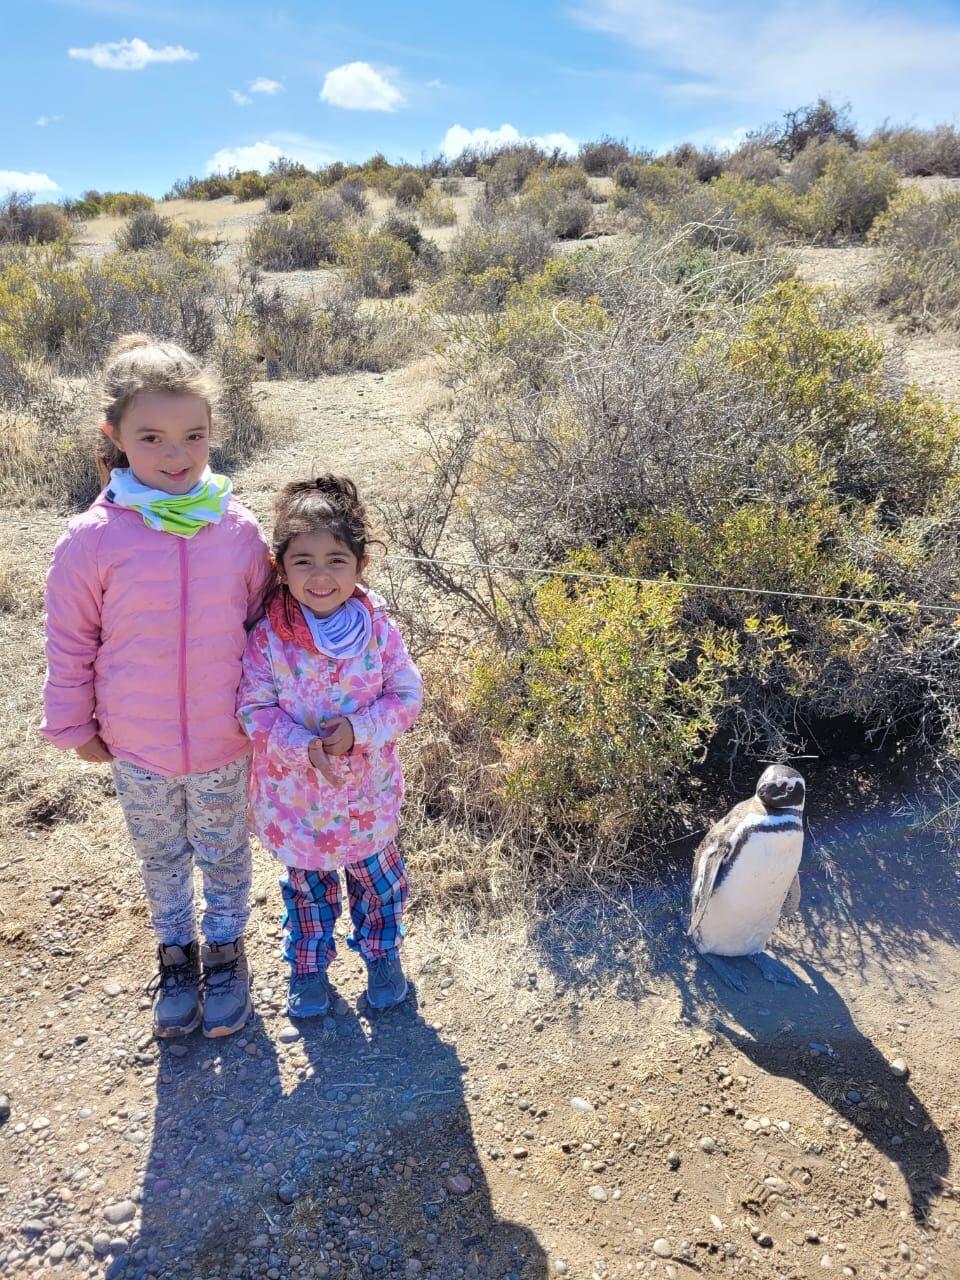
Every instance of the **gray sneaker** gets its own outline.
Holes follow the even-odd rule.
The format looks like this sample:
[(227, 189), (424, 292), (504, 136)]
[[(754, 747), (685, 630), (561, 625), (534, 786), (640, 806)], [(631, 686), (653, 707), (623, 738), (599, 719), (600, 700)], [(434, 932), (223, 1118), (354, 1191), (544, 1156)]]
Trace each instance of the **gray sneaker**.
[(202, 950), (203, 988), (203, 1034), (208, 1037), (221, 1037), (234, 1033), (243, 1027), (253, 1012), (250, 991), (250, 976), (242, 938), (238, 938), (232, 942), (203, 944)]
[(291, 1017), (302, 1018), (319, 1016), (329, 1012), (331, 996), (330, 986), (326, 971), (322, 970), (318, 972), (301, 974), (292, 973), (289, 983), (287, 1005), (287, 1014)]
[(148, 994), (154, 996), (153, 1011), (154, 1034), (161, 1039), (189, 1034), (197, 1027), (201, 1019), (199, 950), (197, 941), (182, 945), (160, 945), (158, 949), (159, 971), (147, 987)]
[(372, 1008), (380, 1010), (388, 1008), (403, 1001), (407, 993), (408, 985), (398, 957), (385, 957), (370, 959), (363, 957), (368, 970), (367, 1001)]

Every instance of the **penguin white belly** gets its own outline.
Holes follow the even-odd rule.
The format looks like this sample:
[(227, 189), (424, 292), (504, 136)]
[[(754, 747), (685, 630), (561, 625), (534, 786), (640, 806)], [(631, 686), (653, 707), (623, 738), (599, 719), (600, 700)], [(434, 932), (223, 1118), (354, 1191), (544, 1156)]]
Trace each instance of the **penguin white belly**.
[(785, 898), (800, 864), (803, 842), (803, 831), (789, 829), (758, 832), (746, 841), (718, 887), (713, 891), (697, 931), (696, 943), (700, 951), (723, 956), (738, 956), (752, 954), (764, 950), (779, 920)]

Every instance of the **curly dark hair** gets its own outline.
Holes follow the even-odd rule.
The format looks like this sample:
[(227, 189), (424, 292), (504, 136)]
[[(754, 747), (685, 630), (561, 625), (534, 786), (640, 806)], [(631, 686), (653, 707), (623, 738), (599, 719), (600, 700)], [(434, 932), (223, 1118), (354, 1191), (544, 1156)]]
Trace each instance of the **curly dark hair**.
[(290, 482), (279, 492), (274, 505), (275, 516), (271, 548), (275, 568), (265, 590), (263, 607), (264, 611), (281, 586), (280, 572), (283, 560), (290, 543), (297, 535), (329, 531), (336, 540), (346, 546), (360, 564), (371, 545), (382, 545), (371, 534), (366, 508), (360, 497), (356, 484), (349, 478), (326, 473), (312, 479)]

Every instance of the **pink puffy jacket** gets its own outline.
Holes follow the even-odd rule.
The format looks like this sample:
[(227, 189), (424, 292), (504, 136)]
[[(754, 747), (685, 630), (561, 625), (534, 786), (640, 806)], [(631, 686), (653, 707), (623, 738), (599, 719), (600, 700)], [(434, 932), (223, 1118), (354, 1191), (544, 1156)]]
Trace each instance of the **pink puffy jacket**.
[(99, 733), (113, 755), (166, 777), (210, 770), (242, 757), (251, 746), (236, 721), (236, 698), (248, 623), (257, 615), (270, 564), (266, 543), (253, 515), (232, 497), (221, 523), (208, 525), (189, 539), (148, 528), (138, 512), (112, 504), (103, 493), (87, 511), (73, 519), (56, 547), (46, 584), (46, 647), (48, 668), (44, 691), (45, 714), (40, 732), (58, 748), (74, 748)]

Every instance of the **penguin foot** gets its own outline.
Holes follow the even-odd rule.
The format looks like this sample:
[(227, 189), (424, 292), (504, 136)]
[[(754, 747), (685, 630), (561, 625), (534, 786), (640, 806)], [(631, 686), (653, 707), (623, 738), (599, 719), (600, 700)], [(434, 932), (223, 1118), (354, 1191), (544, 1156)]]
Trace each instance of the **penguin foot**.
[(744, 958), (752, 963), (760, 972), (764, 979), (776, 986), (778, 984), (797, 987), (802, 985), (800, 981), (788, 967), (781, 962), (763, 952), (748, 954)]
[(747, 988), (744, 979), (735, 967), (720, 957), (706, 952), (700, 952), (701, 957), (724, 984), (740, 992), (745, 992)]

